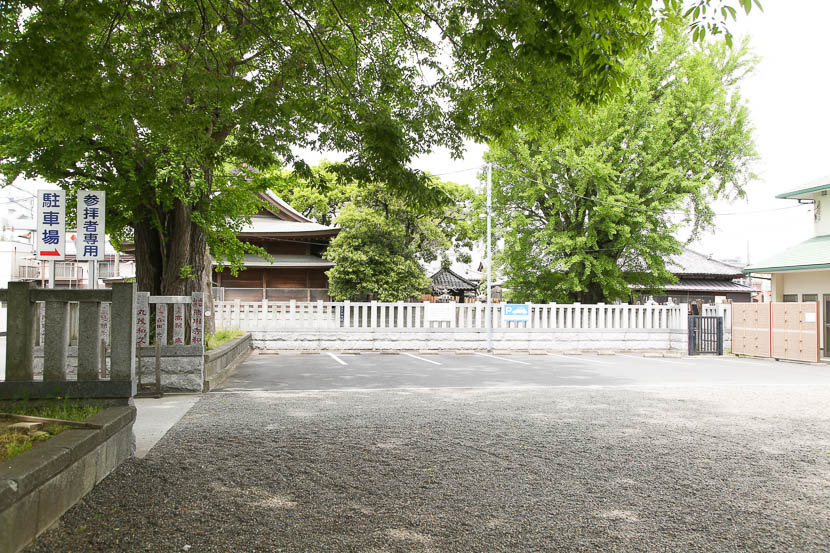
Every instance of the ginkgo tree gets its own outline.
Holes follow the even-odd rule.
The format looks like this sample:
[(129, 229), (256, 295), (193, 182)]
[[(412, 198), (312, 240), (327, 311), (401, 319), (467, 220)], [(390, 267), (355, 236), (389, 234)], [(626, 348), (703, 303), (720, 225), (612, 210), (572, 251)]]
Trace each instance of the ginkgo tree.
[(599, 107), (573, 113), (579, 123), (562, 133), (552, 126), (546, 130), (515, 130), (493, 143), (487, 157), (495, 165), (493, 191), (497, 228), (505, 246), (498, 257), (506, 283), (515, 301), (596, 303), (630, 299), (633, 285), (645, 292), (656, 292), (674, 279), (665, 262), (680, 251), (682, 228), (694, 238), (712, 226), (714, 199), (743, 196), (756, 156), (748, 107), (740, 94), (740, 82), (756, 63), (745, 42), (732, 48), (723, 43), (693, 45), (686, 34), (665, 32), (650, 55), (628, 62), (631, 78), (624, 92)]

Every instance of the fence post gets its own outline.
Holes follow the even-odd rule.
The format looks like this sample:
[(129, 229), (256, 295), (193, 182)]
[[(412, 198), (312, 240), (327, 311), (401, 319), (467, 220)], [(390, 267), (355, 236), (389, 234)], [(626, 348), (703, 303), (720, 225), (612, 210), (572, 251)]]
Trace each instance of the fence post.
[(398, 311), (397, 312), (396, 323), (398, 328), (402, 328), (404, 325), (404, 301), (397, 301), (397, 307)]
[(65, 367), (66, 363), (69, 325), (69, 303), (61, 300), (50, 300), (45, 302), (46, 306), (46, 331), (43, 349), (44, 353), (43, 364), (43, 380), (48, 381), (62, 381), (66, 379)]
[(116, 381), (135, 381), (135, 346), (136, 298), (136, 283), (114, 283), (112, 289), (111, 326), (111, 344), (110, 379)]
[(78, 359), (77, 377), (79, 381), (93, 381), (99, 379), (101, 357), (102, 341), (99, 337), (99, 322), (102, 310), (101, 302), (81, 302), (79, 309)]
[[(429, 302), (425, 301), (423, 303), (422, 301), (423, 307), (423, 327), (426, 328), (431, 328), (431, 322), (428, 318), (428, 306)], [(417, 308), (420, 310), (420, 307)]]
[(6, 381), (31, 381), (33, 377), (32, 367), (36, 317), (34, 317), (35, 310), (30, 298), (30, 294), (33, 288), (33, 284), (28, 282), (11, 282), (8, 284), (7, 315), (6, 368)]
[(344, 308), (344, 313), (343, 326), (346, 328), (351, 328), (351, 304), (350, 300), (345, 300), (343, 310)]

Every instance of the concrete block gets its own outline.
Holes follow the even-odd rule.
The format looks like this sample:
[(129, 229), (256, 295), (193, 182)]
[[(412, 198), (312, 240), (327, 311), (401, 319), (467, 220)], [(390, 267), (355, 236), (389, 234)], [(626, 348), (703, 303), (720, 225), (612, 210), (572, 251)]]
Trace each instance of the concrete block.
[(11, 506), (0, 512), (0, 550), (4, 553), (18, 551), (33, 541), (38, 532), (38, 513), (39, 493), (31, 493), (19, 500)]
[(39, 496), (38, 505), (38, 525), (41, 529), (50, 527), (70, 506), (75, 504), (84, 494), (84, 481), (85, 463), (81, 461), (72, 464), (59, 474), (42, 485), (37, 492)]
[(56, 447), (48, 441), (22, 455), (12, 458), (0, 465), (0, 481), (7, 480), (13, 480), (17, 487), (17, 496), (21, 497), (33, 491), (45, 481), (50, 479), (67, 467), (70, 461), (69, 451), (60, 447)]
[(94, 457), (96, 469), (96, 484), (105, 478), (109, 474), (110, 470), (107, 470), (106, 464), (107, 456), (107, 443), (103, 443), (97, 447), (90, 455)]
[(87, 455), (105, 440), (105, 434), (94, 429), (73, 429), (65, 431), (50, 439), (50, 445), (67, 449), (70, 453), (70, 461), (74, 462), (79, 460)]
[(38, 430), (43, 426), (43, 422), (20, 422), (9, 425), (8, 428), (10, 430), (17, 430), (25, 432), (29, 432), (33, 431)]

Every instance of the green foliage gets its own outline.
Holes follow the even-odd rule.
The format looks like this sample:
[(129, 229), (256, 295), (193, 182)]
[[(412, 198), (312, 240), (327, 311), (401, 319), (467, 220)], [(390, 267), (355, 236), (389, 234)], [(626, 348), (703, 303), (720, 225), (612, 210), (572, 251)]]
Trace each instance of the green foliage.
[(404, 224), (399, 221), (386, 218), (380, 211), (351, 204), (344, 207), (337, 221), (343, 230), (332, 242), (325, 256), (337, 265), (329, 271), (329, 294), (337, 300), (347, 299), (364, 294), (371, 296), (381, 301), (398, 301), (416, 297), (428, 289), (429, 280), (418, 262), (416, 247), (408, 238)]
[(212, 350), (231, 340), (243, 335), (245, 332), (238, 330), (231, 330), (221, 329), (212, 334), (207, 335), (206, 340), (206, 350)]
[[(432, 187), (429, 176), (408, 167), (413, 157), (442, 145), (459, 155), (465, 137), (496, 138), (519, 123), (549, 120), (566, 127), (574, 104), (597, 99), (625, 83), (625, 60), (648, 46), (659, 21), (676, 19), (679, 0), (664, 0), (664, 9), (653, 9), (652, 1), (520, 0), (515, 2), (368, 0), (297, 0), (125, 2), (113, 0), (33, 3), (27, 0), (11, 0), (0, 4), (0, 171), (8, 182), (20, 175), (43, 178), (70, 191), (89, 187), (107, 191), (107, 230), (115, 243), (136, 242), (139, 284), (158, 293), (177, 293), (207, 284), (210, 266), (201, 259), (208, 248), (213, 256), (239, 268), (244, 252), (263, 252), (234, 238), (240, 227), (260, 208), (252, 192), (262, 189), (241, 166), (290, 168), (303, 177), (309, 168), (295, 153), (304, 148), (348, 153), (345, 162), (332, 167), (341, 179), (360, 183), (385, 182), (405, 200), (440, 203), (442, 192)], [(197, 278), (190, 282), (180, 269), (191, 264)], [(719, 0), (698, 0), (705, 7)]]
[[(34, 402), (24, 401), (8, 401), (0, 403), (0, 412), (14, 414), (75, 421), (83, 421), (104, 409), (103, 403), (98, 401), (83, 401), (64, 399)], [(71, 427), (65, 425), (49, 423), (44, 425), (42, 429), (43, 434), (30, 434), (18, 431), (14, 432), (0, 431), (0, 461), (4, 461), (31, 449), (37, 442), (44, 441)]]
[(359, 186), (352, 182), (341, 183), (332, 171), (330, 163), (310, 170), (308, 180), (280, 172), (265, 173), (260, 177), (270, 182), (273, 190), (287, 202), (307, 216), (323, 224), (339, 224), (342, 230), (329, 247), (327, 257), (338, 264), (328, 272), (331, 295), (341, 300), (366, 295), (387, 301), (397, 301), (416, 297), (427, 289), (429, 282), (424, 276), (422, 265), (436, 261), (449, 262), (451, 255), (462, 262), (469, 262), (474, 235), (470, 214), (475, 194), (468, 186), (432, 179), (428, 199), (406, 201), (386, 185), (375, 183)]
[(744, 184), (751, 178), (750, 164), (756, 157), (747, 110), (738, 93), (737, 84), (754, 63), (745, 45), (734, 49), (721, 44), (691, 45), (688, 37), (669, 30), (646, 59), (628, 61), (629, 86), (618, 97), (592, 110), (576, 110), (573, 115), (577, 124), (565, 133), (518, 131), (492, 146), (487, 158), (495, 163), (493, 192), (497, 221), (505, 246), (498, 260), (518, 301), (596, 302), (630, 298), (629, 284), (638, 284), (654, 292), (674, 278), (665, 268), (665, 258), (680, 251), (675, 234), (681, 224), (691, 228), (693, 238), (710, 226), (714, 215), (709, 203), (716, 198), (742, 196)]
[(179, 274), (179, 278), (183, 280), (193, 280), (195, 277), (192, 266), (190, 265), (183, 265), (180, 269)]

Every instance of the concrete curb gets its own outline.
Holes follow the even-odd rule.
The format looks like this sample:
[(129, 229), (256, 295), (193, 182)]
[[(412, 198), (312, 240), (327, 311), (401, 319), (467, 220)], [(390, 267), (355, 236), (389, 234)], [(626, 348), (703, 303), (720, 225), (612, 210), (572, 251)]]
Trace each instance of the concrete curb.
[(253, 350), (252, 337), (250, 332), (227, 342), (214, 350), (204, 353), (204, 380), (202, 392), (208, 392), (220, 385), (232, 373), (234, 369), (248, 357)]
[(0, 553), (16, 553), (29, 544), (122, 462), (132, 455), (134, 440), (132, 429), (136, 414), (135, 406), (110, 407), (87, 421), (102, 425), (101, 429), (78, 429), (68, 430), (40, 445), (3, 463), (0, 467), (0, 535), (5, 536), (0, 542)]

